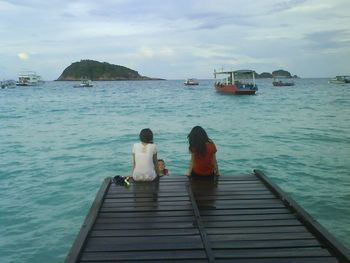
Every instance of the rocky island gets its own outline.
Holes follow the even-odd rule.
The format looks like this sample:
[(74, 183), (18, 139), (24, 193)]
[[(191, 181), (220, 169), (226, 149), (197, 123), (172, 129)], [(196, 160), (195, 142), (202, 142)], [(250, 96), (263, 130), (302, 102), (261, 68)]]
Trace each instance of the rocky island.
[(291, 73), (285, 70), (281, 69), (277, 70), (276, 70), (271, 73), (266, 72), (260, 73), (262, 74), (255, 73), (256, 78), (273, 78), (277, 76), (282, 76), (290, 78), (300, 78), (296, 75), (292, 76)]
[(57, 81), (75, 81), (83, 79), (89, 79), (95, 81), (107, 81), (130, 80), (162, 80), (159, 78), (153, 78), (142, 76), (136, 71), (126, 67), (118, 65), (114, 65), (106, 62), (102, 62), (91, 60), (81, 60), (81, 61), (73, 63), (65, 69)]

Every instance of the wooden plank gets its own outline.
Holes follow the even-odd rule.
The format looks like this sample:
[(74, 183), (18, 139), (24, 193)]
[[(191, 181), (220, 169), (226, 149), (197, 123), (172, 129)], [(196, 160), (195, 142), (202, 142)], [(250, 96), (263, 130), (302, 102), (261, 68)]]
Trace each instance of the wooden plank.
[(219, 263), (339, 263), (339, 262), (336, 258), (332, 257), (313, 257), (309, 258), (301, 257), (279, 257), (277, 258), (247, 258), (231, 259), (233, 258), (227, 259), (217, 259), (216, 262)]
[(190, 210), (183, 210), (181, 211), (161, 211), (153, 212), (135, 211), (137, 212), (126, 211), (121, 213), (117, 212), (100, 212), (99, 217), (102, 218), (123, 218), (138, 217), (142, 218), (151, 217), (164, 217), (185, 216), (190, 216), (194, 213)]
[(285, 193), (276, 185), (270, 180), (259, 170), (254, 170), (254, 172), (258, 178), (260, 178), (264, 184), (282, 200), (293, 212), (297, 213), (298, 217), (305, 224), (307, 228), (326, 244), (329, 249), (336, 255), (339, 257), (342, 262), (350, 262), (350, 250), (347, 248), (331, 235), (328, 231), (300, 206), (289, 196)]
[(117, 223), (109, 224), (98, 224), (100, 223), (95, 224), (94, 229), (99, 230), (108, 230), (129, 229), (167, 229), (171, 228), (174, 229), (193, 228), (193, 222), (177, 222), (175, 223), (129, 223), (121, 224)]
[(214, 249), (215, 257), (219, 259), (220, 258), (231, 258), (235, 259), (242, 258), (270, 258), (291, 257), (329, 257), (331, 256), (328, 250), (320, 248), (273, 248), (267, 249), (269, 248), (262, 249), (256, 248), (258, 249)]
[[(291, 214), (270, 214), (264, 215), (240, 215), (236, 216), (228, 215), (201, 216), (203, 222), (215, 222), (234, 221), (264, 220), (293, 219), (296, 217)], [(128, 217), (123, 217), (121, 218), (117, 217), (120, 224), (127, 223), (143, 223), (141, 222), (149, 223), (153, 222), (155, 223), (178, 222), (184, 222), (194, 220), (193, 216), (180, 216), (174, 213), (166, 217), (153, 216), (145, 217), (140, 217), (132, 214)], [(116, 221), (116, 217), (105, 217), (99, 216), (99, 217), (95, 223), (104, 224), (114, 223)]]
[[(171, 259), (169, 260), (163, 259), (160, 261), (147, 261), (150, 262), (169, 263), (208, 263), (207, 259), (178, 259), (180, 260)], [(117, 260), (109, 261), (111, 260), (106, 261), (102, 261), (98, 260), (99, 261), (87, 261), (90, 263), (109, 263), (113, 262), (126, 263), (133, 263), (140, 262), (137, 260)], [(81, 262), (87, 262), (85, 261), (78, 261)], [(326, 263), (328, 263), (327, 261)]]
[(199, 249), (203, 249), (203, 244), (202, 244), (200, 236), (185, 236), (159, 237), (151, 239), (148, 237), (141, 236), (139, 237), (132, 237), (124, 238), (126, 237), (118, 238), (114, 237), (104, 238), (90, 238), (86, 245), (85, 252), (103, 252), (112, 251), (116, 252), (121, 251), (149, 251), (174, 250), (192, 249), (196, 250)]
[[(233, 219), (235, 216), (244, 215), (259, 215), (288, 214), (292, 214), (285, 208), (279, 208), (277, 209), (238, 209), (232, 210), (228, 209), (214, 210), (202, 210), (200, 214), (204, 217), (209, 216), (232, 216)], [(99, 215), (100, 218), (111, 217), (121, 218), (140, 217), (144, 218), (147, 217), (152, 217), (157, 216), (155, 217), (182, 216), (188, 216), (194, 214), (189, 210), (183, 210), (181, 211), (157, 211), (156, 213), (147, 211), (135, 211), (113, 212), (100, 212)]]
[(280, 233), (276, 232), (278, 233), (255, 233), (233, 234), (216, 234), (209, 235), (209, 239), (216, 241), (225, 241), (227, 242), (234, 241), (253, 240), (251, 241), (268, 240), (285, 240), (304, 239), (302, 240), (309, 239), (315, 239), (315, 238), (311, 233), (307, 232), (302, 232)]
[(177, 228), (173, 229), (129, 229), (107, 230), (98, 230), (94, 229), (91, 233), (90, 237), (123, 237), (144, 236), (154, 237), (163, 236), (172, 236), (195, 235), (199, 235), (199, 232), (197, 228), (175, 229)]
[(132, 253), (128, 252), (92, 252), (90, 253), (84, 252), (80, 260), (82, 262), (93, 261), (102, 260), (100, 261), (106, 260), (104, 261), (111, 260), (109, 261), (116, 260), (121, 261), (125, 260), (144, 261), (156, 260), (161, 262), (165, 260), (193, 259), (206, 259), (206, 255), (204, 250), (180, 250), (182, 251), (174, 250), (167, 251), (133, 251)]
[(254, 233), (286, 233), (303, 232), (307, 232), (307, 229), (302, 225), (298, 226), (274, 226), (256, 227), (258, 226), (252, 227), (238, 227), (216, 228), (207, 228), (206, 230), (208, 234), (242, 234), (247, 233), (245, 234)]
[(261, 215), (266, 214), (275, 214), (288, 213), (288, 209), (284, 208), (286, 207), (283, 207), (279, 208), (251, 208), (231, 209), (224, 209), (216, 210), (218, 209), (205, 210), (201, 210), (201, 215), (203, 216), (218, 215), (250, 215), (257, 214)]
[(301, 248), (316, 247), (320, 247), (320, 243), (315, 239), (310, 239), (302, 240), (304, 239), (298, 240), (300, 239), (290, 240), (244, 240), (226, 242), (228, 241), (213, 241), (211, 237), (210, 239), (213, 249), (262, 249), (293, 248)]
[[(296, 257), (292, 258), (280, 258), (258, 259), (251, 259), (247, 258), (235, 259), (216, 259), (216, 261), (214, 262), (221, 263), (335, 263), (340, 262), (333, 257), (321, 257), (303, 258), (299, 258), (301, 257), (295, 258)], [(196, 259), (187, 260), (185, 259), (182, 259), (178, 260), (162, 260), (161, 263), (206, 263), (209, 262), (205, 259), (200, 260)], [(89, 263), (110, 263), (112, 262), (111, 261), (89, 261)], [(124, 261), (112, 261), (113, 262), (130, 263), (135, 263), (135, 261), (128, 261), (122, 260)], [(159, 262), (161, 261), (156, 261)]]
[[(107, 224), (103, 223), (96, 223), (93, 229), (99, 230), (135, 229), (152, 229), (185, 228), (193, 228), (193, 219), (192, 221), (188, 221), (164, 222), (140, 222), (134, 223), (130, 222), (122, 224), (118, 223), (111, 223)], [(258, 220), (244, 221), (235, 221), (213, 222), (202, 222), (206, 228), (227, 228), (257, 227), (261, 227), (292, 226), (303, 226), (298, 220), (292, 219), (286, 220), (266, 220), (262, 221)]]

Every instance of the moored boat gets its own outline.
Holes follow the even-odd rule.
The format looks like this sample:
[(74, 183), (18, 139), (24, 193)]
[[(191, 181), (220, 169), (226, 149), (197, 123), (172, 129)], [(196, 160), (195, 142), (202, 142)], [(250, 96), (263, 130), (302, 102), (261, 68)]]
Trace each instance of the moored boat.
[(72, 86), (75, 88), (91, 87), (93, 87), (92, 81), (88, 79), (82, 79), (81, 83), (77, 85)]
[(186, 85), (191, 85), (189, 86), (195, 85), (199, 85), (199, 83), (196, 79), (192, 78), (188, 79), (183, 83)]
[(41, 76), (37, 75), (36, 73), (32, 71), (27, 71), (29, 72), (24, 72), (20, 73), (18, 77), (18, 81), (16, 83), (17, 86), (34, 86), (38, 85), (43, 84), (43, 79), (42, 81)]
[(342, 75), (344, 76), (336, 76), (336, 77), (329, 80), (328, 82), (334, 84), (349, 84), (350, 82), (350, 76), (346, 75)]
[[(242, 95), (251, 95), (255, 94), (258, 88), (255, 82), (255, 72), (251, 70), (224, 71), (218, 71), (214, 70), (215, 85), (215, 89), (219, 92), (227, 94)], [(224, 75), (224, 78), (220, 80), (217, 80), (217, 75)]]
[(289, 77), (285, 76), (275, 76), (272, 83), (274, 87), (275, 86), (294, 86), (295, 84), (293, 79)]
[(3, 89), (11, 88), (15, 88), (16, 84), (16, 81), (12, 80), (2, 80), (4, 81), (0, 81), (0, 88)]

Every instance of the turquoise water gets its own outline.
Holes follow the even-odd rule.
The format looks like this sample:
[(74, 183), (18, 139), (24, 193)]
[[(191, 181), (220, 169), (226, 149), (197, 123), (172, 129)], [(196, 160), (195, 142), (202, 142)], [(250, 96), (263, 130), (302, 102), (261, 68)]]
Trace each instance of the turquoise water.
[(328, 84), (326, 79), (297, 79), (295, 87), (272, 88), (271, 80), (258, 80), (259, 92), (254, 96), (225, 96), (214, 92), (212, 81), (202, 80), (199, 87), (186, 88), (181, 81), (95, 82), (95, 88), (74, 89), (72, 82), (47, 82), (43, 86), (0, 90), (0, 262), (63, 262), (66, 255), (104, 178), (108, 176), (131, 174), (131, 148), (142, 128), (148, 127), (153, 130), (160, 157), (164, 159), (172, 174), (183, 174), (186, 170), (189, 158), (186, 136), (194, 125), (202, 125), (218, 147), (217, 157), (222, 176), (231, 176), (244, 173), (251, 173), (253, 169), (260, 169), (301, 204), (304, 208), (342, 242), (350, 247), (350, 195), (349, 191), (350, 181), (350, 86)]

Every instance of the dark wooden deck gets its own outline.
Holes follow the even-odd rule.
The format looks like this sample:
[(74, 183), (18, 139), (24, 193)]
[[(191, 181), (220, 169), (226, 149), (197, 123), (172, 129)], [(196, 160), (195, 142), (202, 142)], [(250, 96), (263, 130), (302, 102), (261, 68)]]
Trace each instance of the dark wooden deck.
[(253, 175), (223, 176), (216, 182), (205, 180), (189, 180), (184, 176), (170, 176), (153, 183), (132, 183), (129, 188), (113, 185), (109, 177), (105, 180), (66, 259), (66, 262), (195, 262), (227, 262), (254, 263), (315, 262), (319, 263), (342, 262), (350, 262), (350, 251), (342, 245), (305, 211), (259, 171), (255, 171)]

